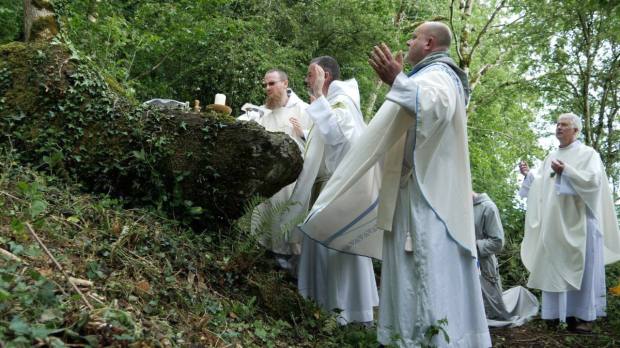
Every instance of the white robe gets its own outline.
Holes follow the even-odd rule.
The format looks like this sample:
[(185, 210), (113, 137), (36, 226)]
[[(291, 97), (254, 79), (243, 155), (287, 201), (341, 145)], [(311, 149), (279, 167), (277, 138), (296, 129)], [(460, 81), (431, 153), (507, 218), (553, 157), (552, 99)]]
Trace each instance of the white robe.
[[(400, 73), (387, 97), (416, 115), (417, 124), (408, 131), (400, 186), (391, 232), (384, 233), (380, 307), (378, 330), (378, 341), (383, 344), (395, 344), (402, 347), (417, 347), (425, 343), (443, 347), (491, 347), (491, 342), (486, 320), (476, 262), (470, 249), (455, 241), (449, 230), (452, 224), (445, 222), (446, 214), (438, 211), (432, 206), (437, 200), (452, 201), (454, 210), (464, 207), (460, 214), (469, 214), (461, 223), (470, 231), (467, 240), (474, 239), (473, 216), (465, 127), (466, 121), (462, 88), (455, 74), (445, 64), (432, 64), (409, 78)], [(450, 194), (441, 198), (421, 189), (420, 184), (432, 176), (443, 175), (439, 172), (420, 172), (419, 161), (440, 161), (441, 166), (424, 166), (428, 168), (448, 170), (458, 169), (442, 182), (454, 192), (461, 190), (470, 192), (468, 196)], [(423, 158), (417, 151), (428, 145), (423, 142), (433, 138), (455, 137), (462, 140), (453, 149), (436, 147), (443, 150), (431, 158)], [(440, 332), (429, 342), (425, 336), (431, 325), (438, 326), (441, 319), (446, 319), (445, 329), (449, 343)], [(464, 176), (469, 180), (462, 183), (468, 187), (458, 187), (455, 178)], [(408, 252), (403, 246), (407, 244), (407, 235), (411, 236), (412, 252)], [(425, 189), (430, 191), (435, 188), (425, 183)], [(455, 157), (465, 156), (464, 162)]]
[[(527, 197), (527, 207), (524, 238), (521, 247), (521, 254), (524, 265), (531, 273), (527, 286), (553, 292), (580, 290), (585, 268), (585, 264), (588, 226), (595, 226), (602, 236), (604, 263), (608, 264), (620, 260), (620, 234), (606, 175), (598, 153), (588, 146), (576, 142), (565, 148), (561, 148), (547, 156), (540, 171), (532, 174), (531, 185)], [(565, 169), (561, 175), (552, 174), (551, 161), (556, 158), (565, 162)], [(560, 191), (565, 181), (572, 186), (573, 195)]]
[[(378, 340), (384, 344), (394, 343), (403, 346), (418, 346), (425, 342), (425, 332), (445, 318), (448, 324), (444, 326), (450, 340), (449, 346), (468, 347), (490, 347), (491, 341), (486, 322), (475, 258), (476, 252), (466, 127), (465, 98), (460, 80), (447, 65), (440, 63), (426, 67), (411, 78), (401, 74), (397, 77), (390, 93), (364, 133), (345, 157), (315, 203), (309, 216), (299, 229), (330, 248), (383, 259)], [(371, 180), (377, 163), (386, 155), (382, 171), (383, 179)], [(441, 334), (433, 338), (432, 344), (440, 346), (448, 345)], [(413, 254), (406, 251), (408, 234), (411, 238)], [(377, 184), (381, 180), (379, 199)]]
[[(601, 218), (601, 213), (596, 214), (590, 207), (601, 210), (601, 205), (589, 203), (584, 204), (579, 191), (583, 192), (584, 185), (579, 183), (578, 175), (583, 176), (588, 170), (600, 177), (590, 181), (589, 193), (596, 191), (599, 199), (606, 201), (604, 192), (600, 193), (601, 184), (607, 186), (607, 180), (597, 154), (590, 148), (577, 141), (549, 155), (544, 163), (542, 173), (549, 173), (549, 179), (542, 175), (528, 174), (520, 191), (521, 197), (528, 197), (528, 214), (526, 218), (526, 236), (522, 245), (522, 253), (526, 254), (524, 262), (532, 274), (527, 285), (543, 289), (541, 312), (542, 319), (559, 319), (565, 322), (567, 317), (576, 317), (583, 320), (590, 321), (606, 314), (605, 261), (605, 255), (611, 263), (614, 259), (614, 250), (618, 250), (613, 235), (618, 233), (617, 226), (609, 226), (610, 217)], [(578, 209), (569, 213), (569, 221), (558, 223), (555, 219), (564, 215), (555, 213), (550, 217), (539, 212), (546, 202), (548, 210), (555, 210), (554, 206), (561, 209), (568, 204), (570, 209)], [(551, 179), (550, 158), (561, 158), (569, 164), (563, 175), (555, 175)], [(568, 259), (555, 256), (558, 252), (568, 253), (578, 259), (574, 266), (561, 261)], [(578, 242), (570, 244), (572, 248), (559, 248), (564, 245), (561, 241), (566, 239)], [(606, 228), (608, 250), (606, 249), (601, 225)], [(567, 157), (579, 157), (580, 162), (566, 161)], [(597, 169), (593, 171), (588, 169), (593, 163)], [(560, 230), (546, 226), (561, 226)], [(562, 233), (562, 227), (567, 228), (569, 232)], [(560, 236), (554, 236), (554, 232), (559, 232)], [(615, 221), (615, 216), (611, 218), (613, 225)], [(533, 185), (535, 191), (529, 191)], [(550, 254), (549, 248), (555, 252)], [(553, 245), (553, 249), (546, 246)]]
[[(297, 118), (300, 122), (303, 131), (308, 131), (313, 124), (305, 112), (309, 105), (303, 101), (291, 90), (286, 106), (272, 110), (266, 109), (264, 106), (258, 107), (263, 114), (256, 112), (248, 112), (237, 119), (254, 121), (263, 126), (267, 131), (274, 132), (283, 132), (290, 136), (298, 145), (303, 154), (304, 141), (294, 132), (289, 120), (290, 117)], [(252, 215), (251, 232), (257, 234), (261, 221), (265, 220), (270, 225), (267, 231), (262, 231), (259, 241), (263, 246), (277, 254), (286, 255), (291, 255), (292, 253), (288, 239), (284, 231), (283, 232), (278, 220), (269, 214), (270, 210), (284, 209), (285, 203), (291, 195), (296, 183), (291, 183), (283, 188), (267, 200), (256, 207)], [(284, 268), (289, 269), (294, 273), (294, 265), (290, 264), (286, 257), (278, 257), (279, 264)]]
[[(308, 237), (304, 236), (301, 247), (298, 276), (298, 287), (302, 296), (312, 298), (323, 308), (327, 310), (339, 309), (338, 322), (344, 324), (355, 322), (371, 322), (373, 318), (373, 307), (378, 306), (378, 295), (371, 258), (347, 254), (326, 248)], [(330, 84), (327, 96), (319, 98), (308, 107), (307, 112), (315, 124), (310, 136), (319, 136), (323, 144), (323, 154), (317, 176), (317, 180), (321, 186), (336, 168), (342, 158), (365, 127), (360, 109), (358, 88), (355, 79), (346, 81), (335, 81)]]

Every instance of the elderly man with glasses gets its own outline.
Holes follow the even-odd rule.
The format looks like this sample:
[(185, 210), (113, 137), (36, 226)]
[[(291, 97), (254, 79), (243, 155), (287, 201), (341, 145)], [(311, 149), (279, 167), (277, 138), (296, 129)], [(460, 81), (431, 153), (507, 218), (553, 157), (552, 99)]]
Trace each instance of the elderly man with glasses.
[(566, 321), (569, 330), (577, 332), (588, 332), (592, 331), (591, 322), (598, 317), (605, 316), (606, 304), (605, 273), (604, 265), (620, 260), (620, 235), (609, 184), (604, 165), (595, 149), (580, 142), (578, 136), (582, 126), (580, 118), (571, 112), (559, 115), (556, 126), (556, 137), (559, 141), (559, 148), (550, 153), (536, 172), (531, 171), (525, 162), (520, 163), (520, 171), (525, 177), (520, 193), (521, 197), (527, 197), (527, 210), (525, 224), (525, 233), (521, 247), (522, 261), (530, 273), (528, 287), (542, 290), (542, 304), (541, 317), (552, 325)]

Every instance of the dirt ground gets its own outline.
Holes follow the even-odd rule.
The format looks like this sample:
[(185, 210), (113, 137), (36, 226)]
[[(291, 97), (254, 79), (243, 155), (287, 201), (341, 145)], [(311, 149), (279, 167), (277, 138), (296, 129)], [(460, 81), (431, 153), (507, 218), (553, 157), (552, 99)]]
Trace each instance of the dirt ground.
[(491, 328), (491, 334), (494, 347), (526, 348), (551, 347), (582, 347), (586, 348), (599, 347), (620, 347), (620, 331), (613, 328), (608, 319), (599, 319), (593, 326), (593, 332), (589, 334), (579, 334), (568, 331), (565, 324), (561, 324), (554, 328), (549, 328), (544, 320), (537, 319), (520, 327), (512, 328)]

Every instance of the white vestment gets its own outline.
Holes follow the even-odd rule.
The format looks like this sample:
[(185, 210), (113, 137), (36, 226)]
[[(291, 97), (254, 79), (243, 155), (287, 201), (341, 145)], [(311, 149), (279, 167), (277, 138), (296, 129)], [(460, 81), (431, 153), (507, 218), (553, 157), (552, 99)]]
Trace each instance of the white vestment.
[[(520, 194), (528, 199), (524, 239), (521, 248), (522, 260), (531, 274), (527, 286), (543, 290), (541, 318), (546, 319), (559, 319), (564, 322), (568, 316), (590, 321), (605, 315), (606, 304), (604, 264), (620, 260), (620, 235), (604, 168), (599, 156), (593, 149), (576, 141), (566, 147), (553, 152), (545, 159), (540, 173), (530, 173), (524, 181)], [(561, 175), (552, 174), (551, 162), (555, 158), (565, 162), (566, 166)]]
[[(332, 248), (383, 259), (378, 337), (380, 343), (411, 347), (428, 343), (438, 346), (469, 347), (490, 347), (491, 341), (487, 326), (475, 258), (476, 254), (466, 123), (464, 92), (459, 79), (450, 67), (441, 62), (424, 68), (409, 79), (403, 73), (397, 77), (387, 98), (363, 134), (343, 160), (315, 203), (309, 216), (299, 228), (309, 236)], [(382, 178), (371, 182), (381, 181), (379, 200), (376, 187), (364, 181), (375, 164), (384, 158)], [(425, 335), (432, 326), (442, 326), (449, 338), (449, 344), (442, 334), (436, 335), (428, 342)], [(365, 196), (359, 188), (360, 183), (371, 190)], [(359, 208), (359, 201), (368, 204)]]
[[(452, 209), (464, 209), (458, 213), (469, 215), (461, 221), (474, 238), (473, 209), (471, 202), (471, 186), (467, 147), (465, 105), (461, 84), (452, 70), (446, 65), (440, 63), (430, 65), (409, 78), (402, 74), (397, 77), (387, 98), (412, 112), (417, 119), (416, 125), (409, 130), (407, 135), (400, 188), (391, 232), (384, 232), (378, 339), (381, 344), (394, 344), (404, 347), (416, 347), (429, 342), (436, 346), (465, 347), (490, 347), (491, 343), (486, 320), (476, 265), (476, 259), (472, 257), (471, 250), (462, 246), (452, 238), (445, 216), (438, 212), (428, 197), (452, 202)], [(432, 176), (444, 176), (440, 171), (450, 172), (440, 184), (452, 190), (452, 194), (435, 198), (430, 191), (438, 188), (427, 184), (434, 181), (426, 179)], [(461, 143), (449, 149), (435, 145), (438, 150), (429, 157), (422, 156), (425, 147), (433, 146), (434, 141), (445, 142), (447, 137), (461, 139)], [(425, 335), (431, 325), (439, 326), (442, 319), (448, 320), (443, 326), (449, 339), (449, 343), (440, 332), (428, 342)], [(432, 172), (422, 172), (421, 161), (439, 162)], [(412, 253), (405, 250), (408, 235), (411, 239)], [(459, 190), (467, 191), (469, 196), (461, 197)], [(459, 182), (465, 176), (465, 181)]]
[[(308, 131), (312, 125), (311, 121), (305, 112), (308, 104), (303, 101), (291, 90), (289, 96), (286, 106), (272, 110), (266, 109), (264, 105), (260, 107), (245, 104), (243, 108), (247, 113), (238, 118), (238, 120), (245, 120), (254, 121), (263, 126), (267, 131), (274, 132), (283, 132), (290, 136), (298, 145), (303, 154), (304, 140), (294, 133), (289, 117), (297, 118), (300, 122), (303, 131)], [(284, 255), (288, 255), (292, 254), (289, 242), (285, 233), (280, 227), (279, 220), (273, 217), (274, 213), (269, 210), (285, 209), (283, 207), (293, 191), (295, 182), (286, 186), (264, 202), (257, 206), (252, 215), (252, 220), (251, 229), (252, 233), (257, 233), (261, 222), (269, 224), (266, 231), (259, 231), (263, 233), (259, 239), (261, 244), (275, 253)], [(294, 266), (289, 264), (286, 258), (278, 258), (280, 265), (293, 271)]]
[[(353, 322), (371, 322), (373, 318), (373, 307), (378, 305), (378, 295), (371, 258), (347, 254), (328, 249), (311, 239), (304, 236), (301, 246), (301, 252), (298, 273), (298, 287), (302, 296), (312, 298), (323, 308), (327, 310), (339, 309), (338, 321), (342, 324)], [(360, 109), (359, 91), (355, 79), (347, 81), (334, 81), (330, 84), (327, 96), (319, 98), (308, 107), (307, 112), (314, 124), (309, 136), (309, 147), (322, 146), (323, 156), (307, 155), (306, 161), (320, 161), (319, 165), (312, 181), (321, 187), (333, 172), (354, 141), (366, 127)], [(321, 151), (307, 149), (313, 154)], [(300, 185), (308, 180), (298, 180)], [(305, 172), (299, 177), (307, 177)]]

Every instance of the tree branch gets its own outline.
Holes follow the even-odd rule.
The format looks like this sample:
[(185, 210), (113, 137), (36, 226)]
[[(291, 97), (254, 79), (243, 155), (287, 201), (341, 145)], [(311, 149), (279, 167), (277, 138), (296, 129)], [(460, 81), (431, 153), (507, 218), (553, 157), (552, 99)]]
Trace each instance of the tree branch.
[[(455, 50), (457, 54), (459, 61), (460, 62), (463, 60), (459, 47), (460, 47), (460, 40), (455, 29), (453, 21), (454, 17), (453, 15), (454, 13), (454, 6), (455, 0), (451, 0), (451, 2), (449, 10), (449, 22), (452, 33), (454, 37), (455, 45), (456, 49)], [(460, 63), (459, 64), (460, 67)]]
[(473, 45), (470, 52), (470, 56), (473, 56), (474, 52), (479, 45), (481, 41), (482, 36), (486, 33), (489, 28), (489, 27), (494, 20), (496, 16), (499, 12), (504, 6), (506, 0), (502, 0), (498, 6), (496, 7), (488, 21), (485, 24), (481, 31), (479, 32)]
[(138, 80), (148, 75), (156, 70), (167, 60), (169, 55), (173, 50), (172, 48), (167, 51), (166, 52), (161, 60), (155, 65), (150, 69), (134, 78), (132, 79), (134, 80)]
[(67, 281), (71, 284), (74, 289), (80, 296), (85, 303), (88, 308), (92, 311), (94, 308), (74, 282), (71, 281), (71, 277), (69, 277), (62, 267), (54, 257), (32, 228), (28, 222), (25, 225), (32, 236), (43, 249), (48, 256), (53, 262), (63, 275)]

